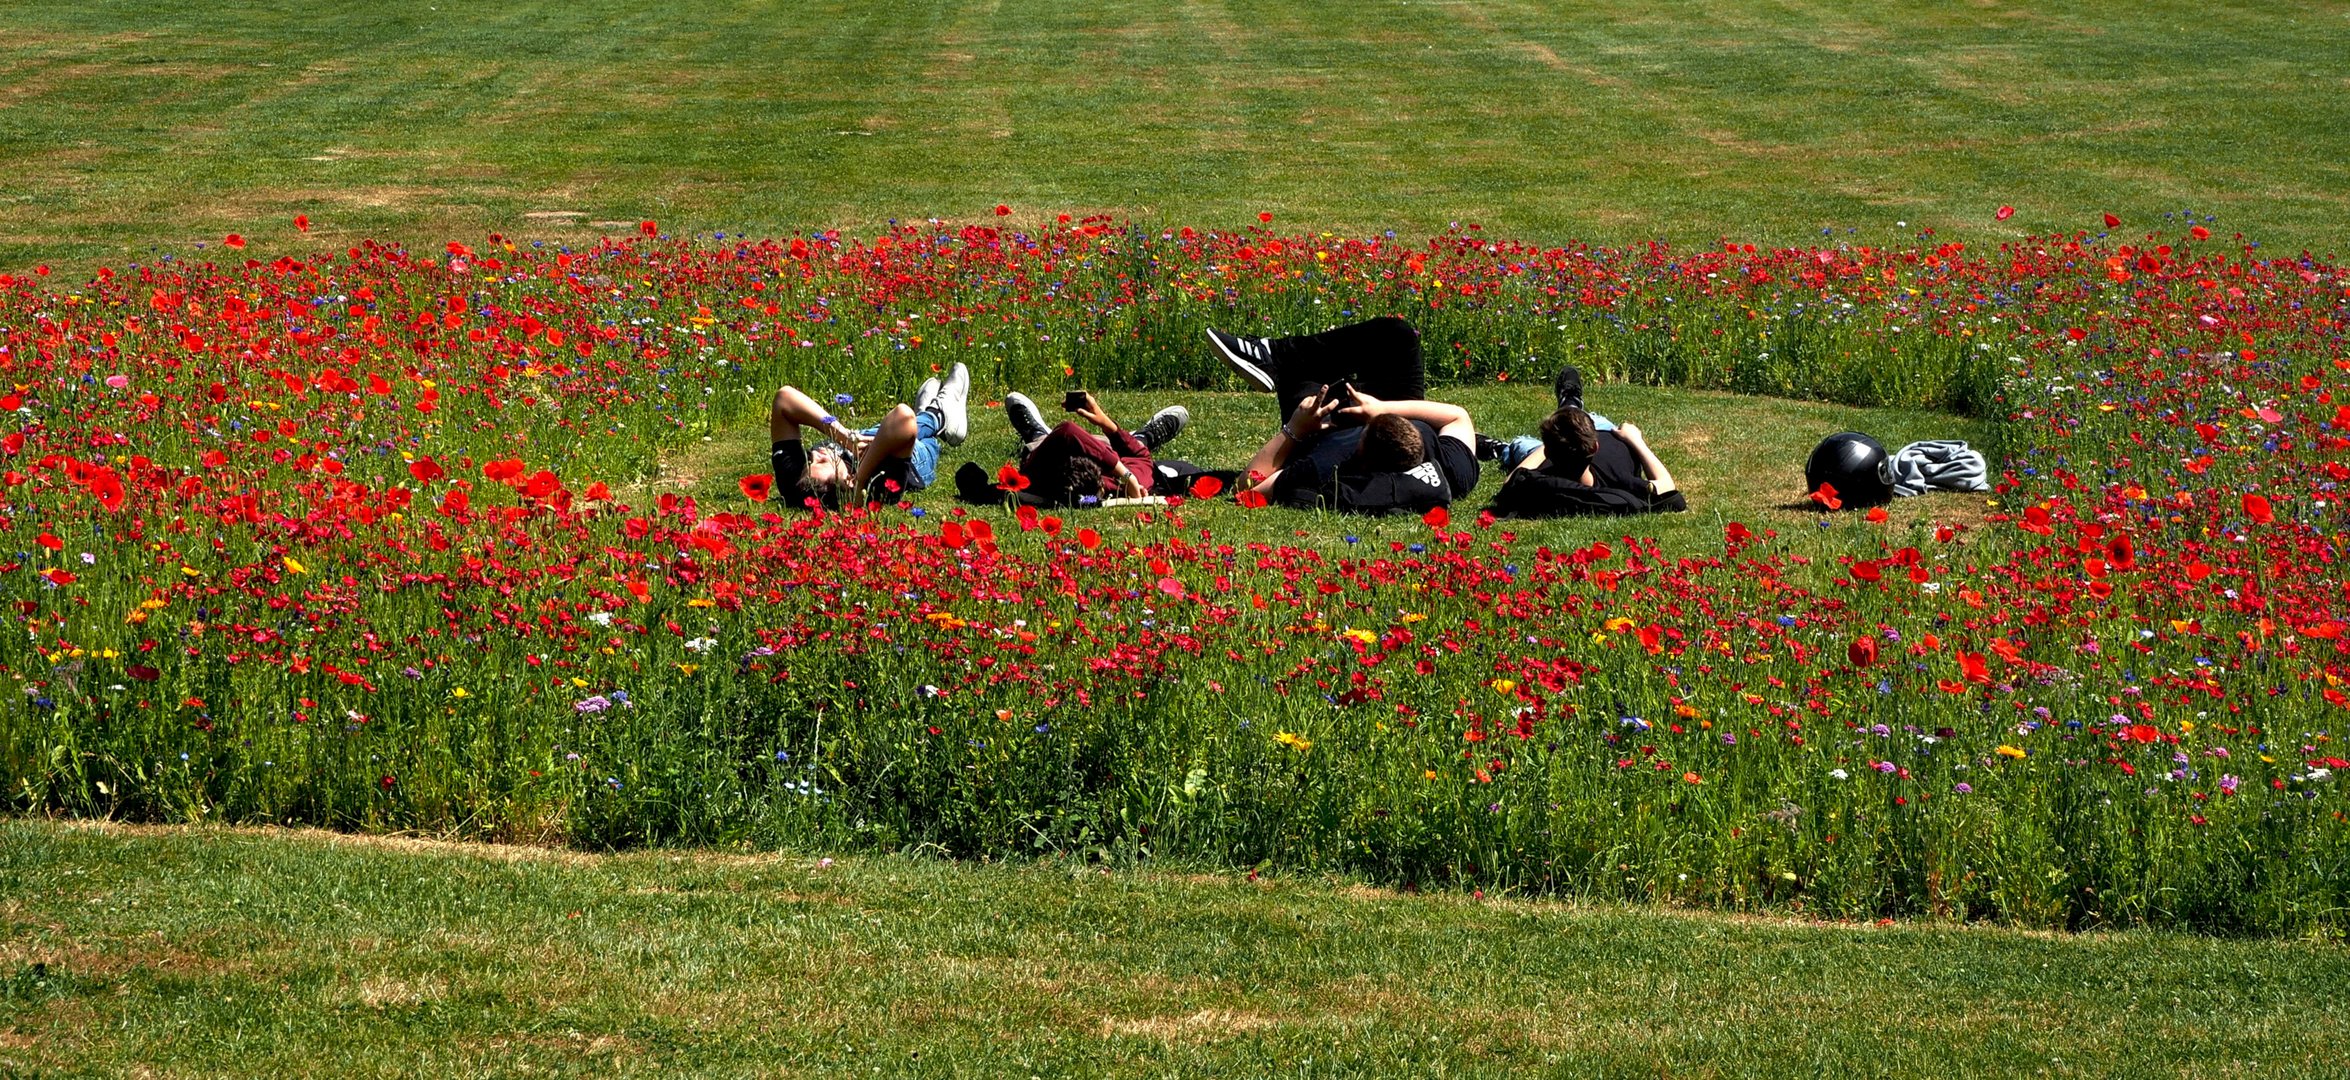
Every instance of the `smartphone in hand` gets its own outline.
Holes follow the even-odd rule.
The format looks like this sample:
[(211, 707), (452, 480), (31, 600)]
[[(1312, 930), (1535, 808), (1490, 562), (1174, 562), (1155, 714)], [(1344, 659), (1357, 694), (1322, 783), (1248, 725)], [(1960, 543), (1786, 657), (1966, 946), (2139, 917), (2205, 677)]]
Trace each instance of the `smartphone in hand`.
[(1082, 390), (1072, 390), (1065, 394), (1062, 404), (1065, 411), (1072, 412), (1078, 412), (1084, 410), (1087, 406), (1089, 394)]

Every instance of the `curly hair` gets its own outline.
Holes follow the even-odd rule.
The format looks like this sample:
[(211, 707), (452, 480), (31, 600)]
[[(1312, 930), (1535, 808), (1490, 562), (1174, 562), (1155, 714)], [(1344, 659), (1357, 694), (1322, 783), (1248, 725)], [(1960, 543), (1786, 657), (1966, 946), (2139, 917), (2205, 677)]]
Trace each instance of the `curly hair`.
[(1103, 473), (1098, 463), (1089, 458), (1075, 456), (1066, 467), (1066, 488), (1062, 495), (1062, 501), (1068, 505), (1078, 505), (1085, 497), (1099, 498), (1102, 494)]

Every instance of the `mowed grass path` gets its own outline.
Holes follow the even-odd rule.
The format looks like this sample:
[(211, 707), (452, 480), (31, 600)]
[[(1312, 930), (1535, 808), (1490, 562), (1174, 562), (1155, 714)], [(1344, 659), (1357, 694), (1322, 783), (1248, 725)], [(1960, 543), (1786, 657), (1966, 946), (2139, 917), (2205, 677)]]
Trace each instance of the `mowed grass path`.
[(241, 232), (277, 245), (306, 212), (329, 247), (366, 234), (430, 245), (487, 232), (577, 240), (653, 218), (672, 230), (777, 233), (919, 216), (984, 217), (1001, 201), (1025, 213), (1106, 211), (1194, 226), (1236, 227), (1269, 210), (1286, 226), (1421, 236), (1454, 220), (1533, 240), (1800, 242), (1857, 226), (1860, 242), (1910, 241), (1921, 227), (1975, 242), (2086, 226), (2112, 210), (2132, 232), (2188, 208), (2285, 249), (2339, 246), (2350, 199), (2350, 10), (2317, 2), (1895, 5), (1744, 0), (1630, 5), (1489, 0), (1118, 0), (1081, 4), (546, 0), (488, 5), (422, 0), (335, 4), (0, 0), (0, 267), (130, 257)]
[[(1588, 387), (1586, 404), (1604, 416), (1639, 425), (1688, 496), (1690, 513), (1512, 523), (1508, 527), (1534, 543), (1570, 548), (1630, 534), (1657, 538), (1672, 557), (1720, 552), (1724, 524), (1736, 520), (1755, 530), (1778, 529), (1790, 541), (1830, 528), (1880, 530), (1897, 546), (1920, 542), (1931, 526), (1980, 524), (1992, 500), (1987, 495), (1944, 493), (1896, 501), (1887, 525), (1869, 525), (1857, 513), (1824, 518), (1804, 500), (1803, 461), (1820, 438), (1841, 430), (1864, 430), (1895, 449), (1912, 440), (1964, 438), (1998, 461), (1995, 424), (1914, 409), (1872, 409), (1682, 389), (1609, 384)], [(1277, 402), (1271, 394), (1171, 391), (1105, 391), (1099, 395), (1115, 420), (1137, 428), (1161, 406), (1180, 402), (1194, 414), (1191, 426), (1159, 455), (1215, 468), (1240, 468), (1276, 428)], [(1375, 520), (1353, 515), (1239, 508), (1227, 496), (1212, 507), (1187, 506), (1183, 518), (1223, 539), (1342, 549), (1349, 534), (1384, 547), (1386, 541), (1424, 539), (1429, 529), (1411, 514)], [(763, 422), (730, 427), (664, 461), (645, 489), (623, 494), (634, 502), (661, 490), (693, 494), (706, 509), (750, 507), (737, 488), (739, 478), (767, 469), (768, 433)], [(1550, 370), (1523, 372), (1523, 382), (1431, 388), (1431, 396), (1467, 406), (1482, 431), (1504, 439), (1531, 431), (1551, 407)], [(991, 474), (1021, 452), (998, 402), (974, 393), (969, 440), (943, 452), (939, 484), (908, 500), (934, 514), (956, 505), (950, 477), (961, 462), (975, 461)], [(1461, 523), (1474, 518), (1503, 483), (1497, 464), (1487, 462), (1479, 486), (1452, 508)], [(1070, 517), (1112, 536), (1137, 520), (1133, 511), (1088, 511)], [(1052, 422), (1061, 420), (1058, 388), (1029, 388)], [(890, 403), (865, 401), (854, 406), (856, 417), (869, 419)], [(810, 386), (809, 393), (828, 399), (827, 388)]]
[(1336, 884), (1120, 872), (1056, 863), (1013, 868), (915, 860), (659, 853), (605, 856), (277, 831), (80, 826), (0, 822), (0, 1071), (160, 1075), (442, 1076), (462, 1074), (996, 1076), (1282, 1075), (1869, 1076), (2337, 1076), (2350, 960), (2338, 946), (2138, 934), (2065, 937), (1947, 926), (1832, 926), (1637, 909), (1399, 895)]

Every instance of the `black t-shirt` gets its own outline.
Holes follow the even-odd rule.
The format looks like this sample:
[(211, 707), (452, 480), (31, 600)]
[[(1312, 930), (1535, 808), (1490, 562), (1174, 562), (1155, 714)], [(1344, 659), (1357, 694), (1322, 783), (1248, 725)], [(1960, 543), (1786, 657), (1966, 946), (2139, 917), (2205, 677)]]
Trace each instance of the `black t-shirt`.
[(1487, 510), (1497, 517), (1514, 518), (1621, 515), (1649, 512), (1675, 512), (1687, 510), (1685, 497), (1677, 490), (1658, 496), (1629, 447), (1615, 431), (1599, 432), (1599, 448), (1589, 466), (1593, 483), (1582, 484), (1579, 472), (1571, 477), (1546, 465), (1540, 468), (1513, 470)]
[(1415, 420), (1425, 448), (1421, 464), (1403, 472), (1369, 473), (1352, 468), (1351, 461), (1360, 447), (1364, 429), (1358, 427), (1338, 429), (1325, 433), (1288, 461), (1271, 491), (1272, 499), (1300, 510), (1327, 507), (1346, 512), (1379, 515), (1396, 512), (1422, 513), (1466, 495), (1477, 483), (1480, 470), (1473, 448), (1460, 440), (1439, 435), (1431, 425)]
[(1615, 430), (1598, 432), (1597, 449), (1590, 464), (1593, 487), (1626, 492), (1647, 500), (1653, 493), (1653, 483), (1646, 476), (1629, 446)]

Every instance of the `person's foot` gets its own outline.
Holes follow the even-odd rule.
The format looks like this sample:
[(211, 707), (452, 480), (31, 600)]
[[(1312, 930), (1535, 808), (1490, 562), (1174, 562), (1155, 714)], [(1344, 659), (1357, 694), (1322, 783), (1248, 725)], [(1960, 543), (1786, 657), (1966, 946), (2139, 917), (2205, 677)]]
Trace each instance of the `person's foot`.
[(1582, 376), (1578, 368), (1572, 365), (1566, 365), (1560, 370), (1554, 380), (1554, 393), (1559, 408), (1583, 409), (1583, 383)]
[(1004, 406), (1006, 415), (1016, 436), (1024, 447), (1031, 446), (1046, 437), (1050, 429), (1039, 406), (1024, 394), (1012, 392), (1004, 396)]
[(1498, 461), (1509, 446), (1506, 442), (1480, 433), (1475, 439), (1475, 457), (1481, 461)]
[(921, 384), (911, 404), (913, 409), (918, 413), (924, 411), (934, 404), (941, 390), (941, 382), (935, 376)]
[(970, 377), (967, 367), (961, 363), (956, 363), (942, 386), (934, 403), (945, 419), (938, 437), (948, 446), (960, 446), (967, 438), (969, 429), (967, 408)]
[(1190, 415), (1187, 409), (1180, 405), (1172, 405), (1161, 410), (1133, 434), (1144, 446), (1154, 452), (1174, 439), (1188, 423)]
[(1276, 389), (1277, 381), (1270, 339), (1237, 336), (1210, 327), (1206, 333), (1218, 355), (1240, 375), (1261, 390), (1270, 392)]

